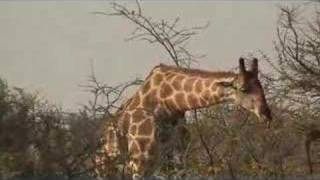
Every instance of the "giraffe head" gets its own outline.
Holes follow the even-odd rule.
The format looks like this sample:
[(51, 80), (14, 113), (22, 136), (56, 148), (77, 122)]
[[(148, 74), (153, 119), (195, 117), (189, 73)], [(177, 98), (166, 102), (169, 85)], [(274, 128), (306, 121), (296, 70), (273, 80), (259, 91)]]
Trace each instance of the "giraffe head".
[(243, 58), (239, 58), (239, 74), (235, 81), (231, 84), (235, 89), (235, 95), (234, 99), (237, 104), (248, 110), (252, 112), (257, 116), (259, 120), (267, 123), (268, 127), (270, 127), (270, 123), (272, 119), (270, 110), (266, 101), (263, 89), (258, 77), (258, 61), (255, 57), (252, 62), (251, 69), (246, 71), (246, 69)]

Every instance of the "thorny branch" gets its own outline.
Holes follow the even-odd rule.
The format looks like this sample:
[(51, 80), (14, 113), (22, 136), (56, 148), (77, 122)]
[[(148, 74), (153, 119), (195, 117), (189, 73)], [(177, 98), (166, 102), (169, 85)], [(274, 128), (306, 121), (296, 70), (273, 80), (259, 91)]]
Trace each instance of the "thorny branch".
[(320, 71), (319, 56), (320, 48), (319, 44), (320, 30), (320, 21), (315, 21), (306, 25), (300, 22), (298, 18), (300, 13), (298, 13), (299, 7), (289, 8), (281, 7), (281, 15), (279, 21), (279, 25), (277, 29), (277, 34), (278, 40), (275, 45), (278, 54), (279, 60), (276, 70), (280, 74), (282, 79), (287, 79), (290, 87), (299, 87), (304, 90), (315, 93), (316, 92), (320, 92), (320, 85), (316, 79), (320, 79)]
[(195, 55), (191, 53), (187, 46), (188, 43), (193, 36), (197, 35), (201, 31), (205, 29), (209, 26), (209, 22), (203, 26), (199, 26), (188, 28), (179, 28), (178, 26), (180, 19), (179, 17), (175, 18), (172, 22), (167, 21), (163, 19), (159, 21), (155, 21), (150, 17), (145, 16), (142, 11), (140, 3), (136, 1), (137, 6), (137, 10), (133, 10), (129, 9), (123, 5), (116, 3), (111, 3), (114, 12), (110, 13), (102, 12), (95, 12), (95, 14), (99, 14), (111, 16), (117, 16), (122, 17), (132, 22), (137, 26), (131, 34), (126, 39), (126, 41), (138, 40), (145, 41), (151, 44), (159, 44), (167, 52), (169, 56), (176, 66), (180, 66), (189, 67), (192, 62), (197, 62), (198, 58), (199, 59), (205, 56), (203, 55)]
[[(111, 16), (116, 16), (124, 18), (136, 25), (136, 27), (129, 36), (124, 40), (129, 41), (137, 40), (149, 42), (147, 43), (152, 44), (157, 44), (161, 46), (169, 56), (170, 58), (177, 67), (190, 67), (192, 63), (197, 62), (197, 60), (204, 57), (204, 55), (195, 55), (191, 53), (187, 46), (191, 39), (209, 26), (209, 22), (203, 26), (197, 26), (189, 28), (180, 28), (179, 26), (180, 18), (178, 17), (171, 22), (163, 19), (159, 21), (157, 21), (143, 14), (142, 10), (141, 5), (138, 0), (136, 0), (137, 9), (134, 10), (130, 9), (123, 5), (116, 3), (111, 3), (112, 8), (114, 12), (110, 13), (102, 12), (95, 12), (95, 14), (99, 14)], [(107, 101), (110, 106), (106, 107), (106, 112), (110, 112), (108, 107), (113, 107), (114, 103), (118, 100), (124, 90), (127, 88), (125, 84), (120, 87), (113, 88), (104, 86), (102, 88), (93, 77), (91, 80), (98, 89), (94, 89), (94, 93), (97, 95), (102, 94), (107, 97)], [(109, 98), (109, 94), (113, 93), (117, 90), (116, 98), (110, 104)], [(199, 136), (204, 141), (201, 141), (203, 146), (206, 147), (208, 146), (202, 137), (202, 132), (198, 129)], [(208, 156), (211, 157), (211, 165), (213, 162), (210, 152), (210, 150), (208, 150)], [(137, 84), (136, 81), (132, 81), (127, 85)], [(95, 106), (95, 101), (93, 103)], [(195, 110), (195, 115), (197, 114)]]
[(112, 117), (114, 112), (119, 109), (119, 102), (123, 96), (127, 89), (131, 88), (129, 87), (140, 85), (142, 82), (142, 80), (137, 78), (131, 81), (113, 86), (99, 82), (95, 76), (93, 67), (92, 66), (91, 73), (91, 74), (88, 79), (89, 83), (88, 85), (80, 85), (83, 87), (93, 95), (93, 100), (89, 101), (89, 105), (85, 105), (84, 107), (90, 112), (91, 112), (92, 117), (97, 117), (97, 115), (103, 115), (108, 117)]
[(278, 77), (274, 78), (272, 83), (274, 96), (273, 98), (277, 105), (284, 104), (284, 98), (286, 101), (288, 107), (284, 108), (291, 112), (291, 115), (297, 119), (301, 119), (305, 120), (297, 128), (300, 132), (302, 129), (306, 139), (305, 144), (306, 155), (310, 173), (312, 173), (312, 167), (310, 149), (312, 142), (319, 138), (319, 126), (314, 125), (309, 127), (308, 122), (310, 118), (315, 123), (319, 116), (320, 100), (320, 86), (319, 82), (320, 76), (320, 30), (319, 9), (315, 9), (313, 18), (309, 18), (309, 20), (305, 20), (301, 14), (302, 6), (296, 6), (292, 7), (280, 7), (281, 12), (277, 29), (277, 39), (275, 43), (275, 49), (277, 53), (278, 59), (276, 62), (272, 62), (269, 58), (265, 58), (278, 75)]

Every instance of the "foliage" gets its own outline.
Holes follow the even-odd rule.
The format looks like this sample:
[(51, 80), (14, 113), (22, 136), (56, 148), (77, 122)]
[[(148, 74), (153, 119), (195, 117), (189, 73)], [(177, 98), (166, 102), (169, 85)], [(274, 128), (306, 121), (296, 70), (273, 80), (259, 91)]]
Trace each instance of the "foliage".
[(22, 176), (35, 175), (45, 175), (53, 173), (63, 173), (72, 176), (83, 171), (85, 171), (89, 168), (85, 162), (90, 159), (97, 145), (99, 121), (94, 121), (88, 117), (87, 113), (84, 111), (77, 113), (66, 113), (56, 106), (51, 105), (47, 102), (39, 98), (37, 94), (28, 93), (21, 89), (17, 88), (10, 88), (1, 79), (1, 102), (0, 100), (1, 107), (0, 111), (2, 115), (0, 121), (0, 170), (1, 176), (13, 174)]
[[(320, 39), (319, 2), (304, 5), (288, 7), (280, 7), (280, 13), (277, 31), (277, 40), (275, 43), (275, 50), (279, 59), (274, 63), (267, 59), (277, 74), (272, 77), (268, 76), (272, 91), (273, 100), (279, 109), (283, 109), (283, 113), (291, 117), (293, 122), (292, 131), (299, 132), (305, 139), (305, 149), (310, 173), (312, 173), (312, 164), (310, 156), (310, 151), (312, 142), (320, 139), (320, 125), (319, 121), (320, 115), (320, 86), (319, 82), (320, 76)], [(306, 8), (313, 9), (309, 15), (304, 11)]]
[[(175, 139), (177, 146), (171, 149), (179, 148), (183, 150), (183, 164), (169, 162), (172, 158), (163, 166), (160, 172), (163, 176), (179, 176), (184, 177), (201, 175), (220, 177), (228, 174), (232, 180), (244, 175), (256, 177), (264, 176), (277, 178), (295, 175), (302, 175), (320, 171), (314, 165), (319, 147), (313, 142), (320, 138), (320, 126), (319, 121), (320, 113), (320, 55), (320, 30), (319, 11), (315, 11), (314, 16), (307, 21), (300, 16), (303, 12), (300, 7), (280, 7), (279, 25), (276, 32), (278, 36), (275, 44), (276, 60), (272, 61), (267, 56), (263, 58), (269, 61), (276, 74), (268, 75), (260, 73), (268, 99), (268, 103), (272, 107), (273, 121), (271, 129), (266, 129), (264, 125), (256, 123), (256, 117), (238, 107), (228, 104), (220, 105), (190, 112), (182, 129), (184, 135)], [(64, 112), (61, 108), (51, 104), (36, 94), (27, 92), (23, 89), (9, 87), (5, 81), (0, 78), (0, 177), (21, 176), (34, 176), (45, 177), (49, 175), (62, 175), (69, 178), (95, 174), (95, 170), (104, 167), (106, 176), (118, 171), (117, 160), (107, 159), (101, 164), (96, 164), (94, 160), (102, 144), (101, 140), (105, 126), (115, 118), (114, 113), (121, 108), (120, 103), (128, 87), (139, 85), (142, 81), (138, 79), (114, 86), (99, 82), (96, 78), (92, 69), (92, 74), (89, 78), (89, 82), (83, 86), (92, 95), (92, 99), (75, 113)], [(185, 46), (190, 38), (206, 27), (181, 29), (178, 28), (179, 17), (171, 23), (165, 20), (157, 21), (144, 15), (138, 2), (137, 10), (133, 11), (113, 2), (113, 8), (115, 12), (107, 15), (123, 17), (137, 25), (136, 29), (127, 40), (144, 40), (152, 44), (158, 44), (167, 52), (175, 65), (189, 67), (197, 58)]]

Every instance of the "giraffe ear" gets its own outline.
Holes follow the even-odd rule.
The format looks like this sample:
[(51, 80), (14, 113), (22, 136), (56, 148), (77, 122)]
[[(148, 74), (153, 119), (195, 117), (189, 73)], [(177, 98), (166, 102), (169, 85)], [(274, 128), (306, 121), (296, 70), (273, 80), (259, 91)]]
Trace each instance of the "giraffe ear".
[(240, 57), (239, 60), (239, 67), (240, 73), (242, 73), (246, 72), (244, 61), (244, 58)]
[(256, 58), (254, 58), (251, 65), (251, 71), (256, 75), (258, 75), (258, 59)]

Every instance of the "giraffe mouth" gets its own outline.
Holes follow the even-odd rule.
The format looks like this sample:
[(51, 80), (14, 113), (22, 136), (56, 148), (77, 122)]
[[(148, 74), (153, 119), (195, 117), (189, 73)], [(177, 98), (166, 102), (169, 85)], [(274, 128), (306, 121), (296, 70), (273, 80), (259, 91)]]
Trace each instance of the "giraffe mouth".
[(270, 128), (271, 127), (272, 117), (270, 109), (266, 106), (265, 106), (260, 109), (256, 111), (256, 113), (260, 122), (262, 122), (266, 124), (267, 128)]
[(268, 129), (272, 128), (271, 127), (271, 120), (268, 120), (266, 123)]
[(262, 115), (259, 117), (260, 121), (261, 121), (266, 124), (267, 128), (271, 128), (272, 117), (271, 116), (267, 116), (263, 114), (264, 115)]

